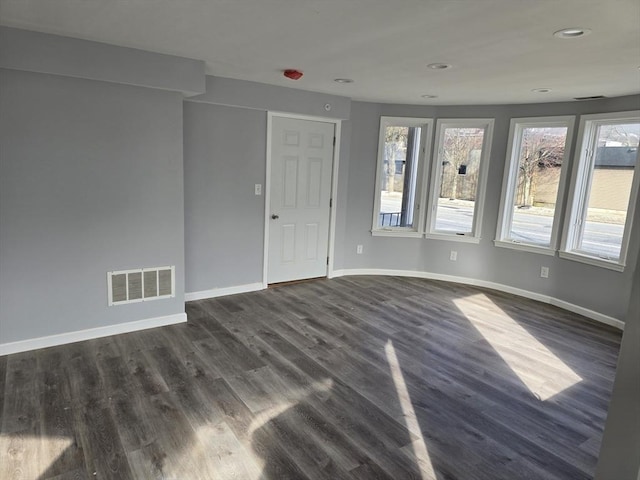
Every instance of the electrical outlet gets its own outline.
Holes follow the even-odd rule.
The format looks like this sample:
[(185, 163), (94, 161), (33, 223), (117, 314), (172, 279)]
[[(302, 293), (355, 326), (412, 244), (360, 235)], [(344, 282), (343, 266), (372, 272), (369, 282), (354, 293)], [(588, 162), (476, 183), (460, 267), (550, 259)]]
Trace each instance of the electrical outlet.
[(450, 260), (453, 261), (457, 261), (457, 251), (453, 251), (453, 249), (450, 253)]
[(363, 252), (363, 245), (357, 245), (356, 253), (358, 254), (362, 254)]
[(548, 278), (549, 276), (549, 267), (546, 267), (542, 266), (541, 269), (540, 273), (540, 277), (544, 278)]
[(254, 191), (255, 191), (255, 195), (258, 196), (262, 194), (262, 185), (260, 184), (255, 184)]

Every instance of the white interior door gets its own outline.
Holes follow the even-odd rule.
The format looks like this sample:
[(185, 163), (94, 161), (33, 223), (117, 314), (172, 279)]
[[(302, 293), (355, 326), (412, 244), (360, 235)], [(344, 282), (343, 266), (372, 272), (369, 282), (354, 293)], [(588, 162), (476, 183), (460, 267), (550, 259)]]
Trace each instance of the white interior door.
[(326, 276), (329, 236), (331, 183), (333, 160), (334, 124), (324, 122), (272, 116), (270, 194), (268, 258), (267, 263), (267, 283), (273, 283)]

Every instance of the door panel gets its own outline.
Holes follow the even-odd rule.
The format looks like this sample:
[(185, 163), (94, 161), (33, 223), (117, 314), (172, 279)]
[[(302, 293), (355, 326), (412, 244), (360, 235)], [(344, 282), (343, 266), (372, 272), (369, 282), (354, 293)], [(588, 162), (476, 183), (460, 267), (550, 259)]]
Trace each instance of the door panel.
[(269, 245), (267, 264), (267, 282), (271, 283), (326, 276), (329, 230), (331, 182), (333, 155), (334, 124), (329, 123), (278, 117), (272, 118), (270, 206)]
[(318, 250), (319, 244), (318, 240), (318, 236), (320, 229), (318, 223), (309, 224), (309, 222), (306, 226), (305, 237), (306, 255), (305, 260), (317, 260), (323, 257)]
[(284, 164), (283, 168), (282, 197), (282, 208), (291, 208), (295, 209), (297, 205), (298, 177), (298, 166), (299, 158), (292, 156), (286, 156), (283, 158)]
[(308, 163), (307, 178), (307, 188), (306, 203), (307, 208), (317, 208), (321, 207), (322, 195), (322, 186), (321, 182), (322, 176), (322, 158), (310, 158)]
[(282, 240), (280, 260), (282, 264), (292, 264), (295, 260), (296, 238), (295, 232), (296, 228), (295, 224), (286, 224), (282, 226), (281, 231), (282, 233), (281, 238)]

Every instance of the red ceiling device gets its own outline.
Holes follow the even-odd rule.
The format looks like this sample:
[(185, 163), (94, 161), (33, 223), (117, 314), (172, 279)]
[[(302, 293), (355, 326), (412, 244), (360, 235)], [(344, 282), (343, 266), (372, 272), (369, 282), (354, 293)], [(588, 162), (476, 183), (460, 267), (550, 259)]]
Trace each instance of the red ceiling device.
[(290, 79), (294, 80), (298, 80), (303, 76), (303, 72), (293, 69), (286, 69), (288, 70), (284, 70), (284, 76)]

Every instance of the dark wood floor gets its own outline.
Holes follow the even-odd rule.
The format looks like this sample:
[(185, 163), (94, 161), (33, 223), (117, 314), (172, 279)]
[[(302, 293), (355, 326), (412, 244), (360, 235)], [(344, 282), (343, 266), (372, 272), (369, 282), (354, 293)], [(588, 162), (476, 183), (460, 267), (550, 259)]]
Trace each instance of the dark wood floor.
[(350, 277), (285, 286), (249, 294), (187, 303), (189, 323), (0, 357), (0, 479), (119, 479), (460, 479), (590, 479), (594, 471), (616, 365), (620, 334), (562, 310), (506, 294), (454, 284), (407, 278), (377, 277)]

